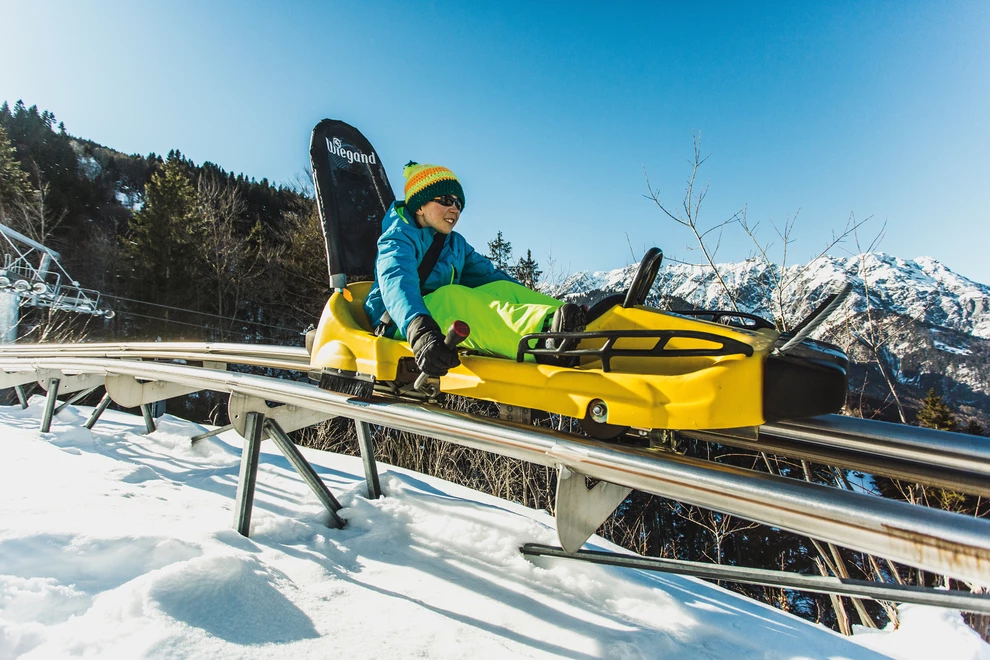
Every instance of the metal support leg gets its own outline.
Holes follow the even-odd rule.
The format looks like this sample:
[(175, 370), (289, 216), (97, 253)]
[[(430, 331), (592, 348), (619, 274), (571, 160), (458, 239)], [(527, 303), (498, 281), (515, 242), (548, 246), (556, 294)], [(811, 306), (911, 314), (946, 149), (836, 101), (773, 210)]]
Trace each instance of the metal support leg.
[(235, 505), (235, 527), (238, 533), (246, 537), (249, 536), (254, 494), (256, 485), (261, 443), (263, 438), (265, 416), (260, 413), (253, 412), (248, 414), (245, 423), (245, 438), (241, 461)]
[(26, 394), (23, 385), (17, 385), (14, 388), (19, 402), (23, 410), (28, 407), (28, 403)]
[(625, 499), (632, 490), (627, 487), (603, 481), (592, 488), (587, 488), (586, 476), (562, 465), (559, 467), (555, 510), (558, 535), (562, 547), (569, 553), (575, 553), (605, 521)]
[(369, 499), (377, 499), (381, 497), (381, 489), (374, 452), (374, 446), (369, 426), (367, 422), (359, 421), (355, 420), (356, 430), (365, 471)]
[(156, 429), (154, 420), (151, 409), (151, 404), (142, 404), (141, 409), (146, 428), (146, 433), (153, 433)]
[(69, 399), (57, 406), (54, 412), (56, 415), (68, 406), (76, 403), (97, 389), (97, 387), (93, 387), (79, 392), (74, 395)]
[(50, 378), (45, 408), (40, 431), (46, 433), (50, 431), (52, 419), (57, 401), (57, 396), (59, 388), (60, 379), (56, 378)]
[(232, 424), (228, 424), (228, 425), (196, 435), (191, 438), (191, 443), (194, 444), (199, 441), (205, 439), (221, 434), (234, 428)]
[(109, 394), (104, 394), (104, 395), (99, 403), (85, 423), (85, 428), (92, 429), (96, 422), (107, 408), (112, 400)]
[(265, 427), (272, 439), (300, 475), (304, 479), (316, 496), (330, 513), (331, 519), (330, 526), (339, 529), (345, 526), (346, 522), (335, 513), (342, 508), (340, 504), (285, 432), (275, 420), (269, 419), (265, 423)]
[(148, 404), (151, 412), (152, 417), (155, 419), (159, 418), (165, 415), (166, 411), (166, 400), (160, 400)]

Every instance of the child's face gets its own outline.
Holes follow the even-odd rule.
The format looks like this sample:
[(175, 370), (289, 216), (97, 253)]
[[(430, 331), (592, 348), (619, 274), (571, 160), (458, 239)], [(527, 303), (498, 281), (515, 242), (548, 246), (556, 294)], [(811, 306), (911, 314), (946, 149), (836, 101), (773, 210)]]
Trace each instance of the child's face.
[(433, 199), (425, 204), (417, 211), (416, 216), (421, 225), (428, 226), (443, 234), (449, 234), (453, 229), (459, 219), (460, 211), (456, 206), (444, 206)]

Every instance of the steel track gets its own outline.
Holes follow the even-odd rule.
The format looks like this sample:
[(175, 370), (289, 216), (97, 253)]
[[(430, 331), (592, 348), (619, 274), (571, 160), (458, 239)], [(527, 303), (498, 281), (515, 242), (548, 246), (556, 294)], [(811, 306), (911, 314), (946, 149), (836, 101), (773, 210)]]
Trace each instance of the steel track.
[[(233, 363), (280, 369), (308, 370), (308, 357), (303, 349), (231, 344), (128, 344), (19, 345), (0, 349), (0, 387), (26, 382), (30, 378), (124, 376), (276, 402), (419, 434), (544, 465), (568, 468), (579, 474), (734, 515), (980, 584), (990, 584), (990, 521), (973, 518), (676, 455), (603, 444), (582, 437), (410, 403), (381, 399), (363, 400), (321, 390), (309, 384), (180, 364), (166, 364), (149, 360), (196, 362), (215, 367)], [(769, 438), (789, 441), (791, 450), (805, 452), (846, 451), (866, 468), (870, 462), (898, 461), (915, 467), (925, 465), (935, 478), (947, 483), (955, 479), (975, 483), (988, 475), (986, 446), (958, 434), (897, 433), (907, 427), (857, 420), (850, 424), (830, 416), (796, 424), (767, 426), (757, 443), (768, 443), (756, 448), (772, 451)], [(731, 444), (721, 435), (701, 438)]]
[(871, 474), (990, 498), (990, 440), (983, 437), (827, 414), (821, 417), (761, 426), (756, 435), (747, 437), (728, 432), (696, 431), (679, 432), (684, 436), (714, 443), (861, 471)]
[[(781, 455), (986, 497), (990, 497), (990, 441), (982, 437), (837, 415), (827, 415), (817, 418), (763, 425), (755, 436), (740, 436), (732, 432), (694, 431), (679, 432), (683, 436), (745, 449)], [(35, 357), (92, 357), (225, 363), (300, 371), (309, 371), (309, 356), (303, 348), (225, 343), (155, 342), (59, 344), (25, 344), (0, 347), (0, 356)]]

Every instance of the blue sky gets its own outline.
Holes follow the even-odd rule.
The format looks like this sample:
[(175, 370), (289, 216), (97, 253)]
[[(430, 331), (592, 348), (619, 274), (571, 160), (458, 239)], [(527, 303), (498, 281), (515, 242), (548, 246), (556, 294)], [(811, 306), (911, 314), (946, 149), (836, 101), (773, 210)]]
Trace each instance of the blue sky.
[[(210, 160), (232, 171), (287, 184), (306, 174), (310, 129), (323, 117), (342, 119), (358, 127), (375, 145), (401, 198), (401, 166), (410, 159), (447, 165), (461, 177), (468, 203), (458, 229), (481, 251), (500, 229), (519, 255), (529, 248), (542, 266), (564, 271), (622, 267), (654, 244), (681, 261), (697, 261), (690, 235), (645, 199), (644, 167), (663, 200), (676, 208), (683, 197), (694, 131), (702, 132), (702, 153), (711, 155), (698, 176), (711, 187), (700, 217), (706, 228), (744, 208), (766, 242), (775, 239), (769, 221), (780, 224), (799, 213), (788, 260), (803, 261), (816, 254), (851, 215), (871, 219), (860, 231), (865, 244), (887, 223), (881, 250), (907, 258), (931, 255), (965, 276), (990, 284), (990, 2), (582, 3), (344, 2), (0, 2), (4, 55), (0, 61), (0, 99), (48, 108), (72, 133), (129, 153), (180, 151), (197, 162)], [(753, 246), (739, 229), (726, 228), (718, 256), (723, 262), (748, 257)], [(832, 252), (840, 256), (856, 249), (849, 241)]]

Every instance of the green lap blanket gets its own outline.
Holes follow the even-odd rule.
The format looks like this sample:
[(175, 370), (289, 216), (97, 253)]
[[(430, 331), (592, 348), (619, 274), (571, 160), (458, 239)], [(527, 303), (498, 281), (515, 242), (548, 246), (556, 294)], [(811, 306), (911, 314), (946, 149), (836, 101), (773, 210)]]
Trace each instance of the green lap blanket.
[[(548, 320), (563, 302), (510, 281), (496, 281), (474, 288), (458, 285), (447, 285), (425, 296), (424, 301), (432, 316), (444, 332), (456, 320), (467, 321), (471, 330), (470, 335), (460, 346), (491, 355), (515, 359), (519, 342), (524, 335), (545, 331), (549, 324)], [(534, 358), (527, 354), (526, 359), (531, 362)]]

